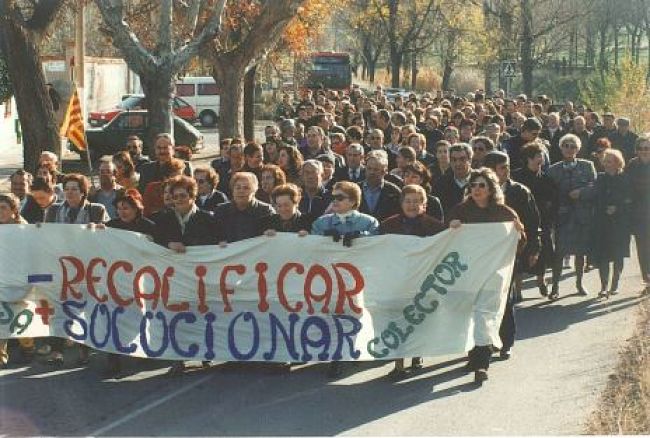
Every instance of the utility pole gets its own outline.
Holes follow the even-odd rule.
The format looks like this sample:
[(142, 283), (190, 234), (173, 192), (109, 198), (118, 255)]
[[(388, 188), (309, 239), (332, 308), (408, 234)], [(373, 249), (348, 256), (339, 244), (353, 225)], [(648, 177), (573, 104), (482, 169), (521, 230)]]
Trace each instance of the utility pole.
[(75, 30), (74, 81), (78, 90), (79, 96), (85, 121), (86, 118), (87, 110), (85, 103), (85, 95), (84, 91), (85, 83), (85, 19), (84, 9), (85, 10), (84, 0), (77, 0), (77, 12), (75, 22)]

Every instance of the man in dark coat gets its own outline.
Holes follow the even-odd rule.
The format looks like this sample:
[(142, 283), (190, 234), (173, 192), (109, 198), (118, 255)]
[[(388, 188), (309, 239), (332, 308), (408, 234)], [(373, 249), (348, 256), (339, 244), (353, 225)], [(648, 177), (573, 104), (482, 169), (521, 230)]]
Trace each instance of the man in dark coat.
[(365, 181), (361, 183), (362, 195), (362, 201), (360, 205), (359, 211), (370, 215), (374, 217), (380, 222), (391, 216), (400, 213), (401, 209), (400, 203), (401, 191), (397, 186), (385, 180), (384, 177), (388, 170), (388, 160), (386, 152), (381, 150), (376, 150), (369, 153), (367, 157), (366, 172), (366, 177)]
[(444, 174), (433, 187), (433, 195), (440, 199), (444, 213), (444, 217), (448, 217), (448, 215), (454, 207), (463, 201), (470, 174), (473, 151), (471, 146), (465, 143), (456, 143), (449, 148), (451, 172)]
[(194, 174), (194, 178), (198, 187), (198, 195), (196, 199), (196, 204), (199, 209), (211, 212), (213, 213), (217, 206), (228, 201), (228, 197), (222, 192), (216, 189), (219, 181), (219, 177), (215, 170), (211, 167), (203, 166), (195, 169)]
[(360, 183), (365, 180), (365, 167), (363, 164), (364, 149), (362, 145), (357, 143), (352, 143), (347, 147), (346, 154), (346, 165), (336, 170), (333, 177), (336, 182), (341, 181), (349, 181), (357, 183)]
[(540, 238), (539, 234), (540, 222), (539, 212), (529, 188), (510, 179), (510, 167), (508, 155), (500, 151), (493, 151), (487, 154), (485, 161), (485, 166), (494, 170), (503, 189), (506, 205), (515, 210), (524, 226), (526, 237), (526, 244), (522, 252), (517, 258), (509, 295), (500, 329), (502, 344), (500, 355), (503, 360), (509, 358), (511, 349), (514, 343), (516, 327), (514, 313), (514, 303), (521, 301), (521, 292), (522, 282), (521, 273), (527, 268), (532, 267), (536, 263), (540, 248)]
[(608, 137), (611, 142), (613, 148), (621, 151), (627, 163), (628, 162), (635, 157), (635, 144), (639, 136), (630, 130), (630, 119), (621, 117), (617, 121), (617, 127), (616, 131), (609, 133)]
[(558, 113), (552, 113), (548, 115), (546, 127), (540, 132), (540, 138), (541, 138), (549, 142), (549, 148), (550, 162), (554, 163), (562, 160), (562, 155), (559, 146), (559, 139), (566, 133), (560, 123), (560, 118)]
[(517, 135), (504, 142), (503, 146), (509, 157), (511, 165), (516, 169), (522, 167), (524, 164), (521, 155), (521, 148), (526, 144), (535, 140), (539, 137), (542, 127), (541, 123), (535, 118), (532, 117), (525, 120), (521, 128), (521, 132)]

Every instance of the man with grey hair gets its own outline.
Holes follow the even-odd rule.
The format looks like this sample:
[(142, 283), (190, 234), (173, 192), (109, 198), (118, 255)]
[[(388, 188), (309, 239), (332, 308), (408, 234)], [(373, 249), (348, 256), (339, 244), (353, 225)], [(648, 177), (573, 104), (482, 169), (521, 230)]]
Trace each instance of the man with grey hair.
[(540, 133), (539, 137), (548, 141), (549, 145), (548, 146), (551, 164), (562, 160), (562, 155), (559, 146), (559, 141), (566, 133), (561, 125), (560, 116), (558, 112), (553, 112), (548, 115), (545, 126)]
[(359, 183), (365, 180), (365, 166), (363, 165), (364, 149), (362, 145), (358, 143), (352, 143), (348, 145), (346, 152), (346, 166), (340, 168), (335, 171), (334, 178), (337, 181), (349, 181)]
[(401, 190), (394, 184), (388, 181), (384, 178), (388, 171), (388, 160), (387, 153), (382, 150), (375, 150), (369, 152), (366, 157), (366, 175), (365, 180), (361, 183), (362, 195), (362, 199), (359, 210), (360, 212), (368, 214), (376, 218), (380, 222), (396, 214), (400, 213), (401, 209)]
[(299, 204), (299, 210), (307, 219), (310, 226), (314, 220), (323, 215), (331, 200), (330, 193), (323, 187), (323, 163), (316, 159), (311, 159), (304, 162), (301, 171), (301, 179), (303, 194)]
[(639, 136), (630, 130), (630, 118), (622, 117), (617, 119), (616, 124), (616, 131), (609, 133), (608, 137), (611, 142), (612, 147), (621, 151), (627, 163), (628, 161), (635, 157), (635, 144)]
[(451, 173), (447, 173), (442, 176), (434, 188), (433, 194), (440, 199), (444, 212), (445, 218), (449, 214), (454, 207), (463, 201), (469, 179), (473, 154), (473, 149), (468, 143), (456, 143), (449, 148)]

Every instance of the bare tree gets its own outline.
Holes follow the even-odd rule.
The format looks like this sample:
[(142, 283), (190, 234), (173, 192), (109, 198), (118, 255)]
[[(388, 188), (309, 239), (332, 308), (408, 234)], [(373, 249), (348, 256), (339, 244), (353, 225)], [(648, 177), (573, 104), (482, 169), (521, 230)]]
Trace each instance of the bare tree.
[[(149, 50), (137, 36), (132, 28), (124, 19), (125, 14), (123, 0), (95, 0), (105, 23), (107, 33), (112, 37), (113, 45), (121, 52), (129, 67), (139, 76), (146, 97), (150, 122), (149, 143), (155, 135), (164, 132), (173, 133), (171, 102), (175, 77), (186, 68), (192, 58), (198, 54), (201, 47), (217, 35), (221, 25), (222, 15), (226, 0), (218, 0), (214, 2), (207, 0), (189, 0), (181, 4), (186, 26), (182, 28), (190, 36), (176, 44), (174, 20), (174, 5), (172, 0), (161, 0), (157, 20), (155, 46)], [(208, 18), (201, 21), (201, 13), (205, 13)], [(201, 30), (199, 24), (203, 21), (204, 25)]]
[(61, 146), (51, 101), (45, 86), (45, 79), (42, 68), (39, 48), (48, 28), (63, 4), (63, 0), (36, 0), (29, 2), (29, 7), (14, 0), (2, 0), (0, 4), (0, 49), (4, 53), (10, 78), (12, 82), (19, 117), (23, 132), (24, 167), (34, 173), (41, 151), (50, 150), (61, 156)]

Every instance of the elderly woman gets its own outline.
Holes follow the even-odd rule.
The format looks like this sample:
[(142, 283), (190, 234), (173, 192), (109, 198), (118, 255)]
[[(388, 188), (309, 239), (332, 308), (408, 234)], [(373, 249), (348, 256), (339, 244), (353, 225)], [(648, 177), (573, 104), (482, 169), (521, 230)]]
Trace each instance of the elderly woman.
[(140, 175), (136, 170), (130, 154), (126, 151), (121, 151), (113, 155), (112, 160), (115, 167), (115, 177), (116, 183), (124, 189), (137, 189), (139, 184)]
[[(65, 196), (65, 201), (59, 204), (55, 204), (48, 208), (45, 217), (45, 222), (49, 223), (72, 224), (104, 224), (110, 220), (105, 208), (102, 204), (91, 203), (87, 200), (90, 182), (87, 177), (80, 174), (72, 173), (65, 176), (62, 183)], [(60, 338), (53, 338), (49, 340), (52, 351), (52, 355), (47, 362), (58, 367), (63, 365), (63, 355), (64, 339)], [(89, 348), (83, 345), (80, 345), (78, 365), (86, 365), (89, 361)]]
[(262, 235), (265, 230), (264, 226), (268, 223), (269, 217), (275, 212), (272, 206), (256, 199), (255, 195), (258, 189), (258, 181), (254, 174), (247, 172), (237, 172), (232, 176), (230, 183), (232, 196), (231, 201), (219, 205), (215, 211), (215, 215), (220, 233), (220, 243), (230, 243)]
[[(606, 297), (617, 293), (619, 281), (623, 268), (624, 258), (630, 257), (630, 212), (632, 200), (628, 175), (623, 173), (625, 163), (622, 153), (615, 149), (606, 149), (602, 161), (604, 172), (599, 174), (595, 184), (594, 219), (592, 256), (595, 264), (599, 270), (601, 285), (599, 297)], [(613, 263), (611, 286), (608, 290), (609, 283), (610, 263)]]
[[(157, 244), (164, 246), (179, 254), (185, 253), (188, 246), (211, 245), (218, 243), (219, 239), (218, 231), (213, 216), (208, 212), (199, 209), (196, 204), (198, 190), (196, 182), (192, 178), (185, 176), (177, 176), (166, 182), (173, 201), (173, 208), (162, 210), (155, 220), (156, 228), (154, 232), (154, 239)], [(184, 362), (180, 361), (175, 363), (169, 371), (169, 376), (176, 376), (182, 374), (185, 368)], [(204, 366), (209, 365), (209, 362), (204, 362)]]
[[(0, 225), (9, 224), (27, 224), (27, 221), (20, 216), (19, 211), (20, 201), (18, 197), (12, 194), (0, 194)], [(18, 338), (22, 358), (24, 362), (31, 362), (34, 354), (34, 342), (32, 338)], [(8, 348), (8, 341), (5, 339), (0, 339), (0, 370), (6, 368), (9, 359)]]
[[(380, 225), (379, 230), (379, 234), (391, 234), (412, 235), (422, 237), (432, 236), (444, 230), (446, 226), (438, 219), (426, 214), (428, 196), (424, 188), (418, 184), (407, 184), (402, 190), (401, 199), (402, 213), (391, 217), (383, 221)], [(399, 359), (395, 361), (395, 367), (388, 375), (395, 379), (401, 379), (407, 376), (404, 366), (404, 359)], [(422, 359), (419, 357), (412, 358), (411, 369), (416, 370), (422, 368)]]
[[(340, 181), (333, 186), (331, 209), (333, 213), (323, 215), (312, 224), (311, 234), (332, 237), (334, 242), (339, 242), (342, 238), (344, 246), (351, 247), (353, 238), (368, 236), (377, 234), (379, 225), (378, 220), (371, 216), (358, 211), (361, 201), (361, 189), (358, 184), (347, 181)], [(328, 374), (331, 378), (339, 377), (342, 373), (342, 366), (340, 362), (332, 362)]]
[[(521, 240), (525, 241), (524, 229), (516, 212), (505, 204), (504, 196), (495, 173), (491, 169), (481, 168), (470, 173), (469, 180), (470, 191), (465, 200), (451, 210), (449, 217), (449, 224), (452, 229), (458, 228), (464, 223), (514, 222), (516, 229), (522, 236)], [(475, 372), (475, 382), (480, 384), (488, 378), (487, 373), (492, 352), (490, 344), (479, 336), (475, 341), (476, 345), (469, 353), (469, 359), (467, 369)]]
[(299, 187), (293, 184), (289, 183), (274, 188), (271, 195), (272, 204), (276, 212), (268, 218), (268, 222), (265, 233), (268, 236), (273, 236), (277, 232), (294, 232), (302, 236), (309, 235), (310, 223), (307, 217), (301, 214), (298, 208), (301, 198), (301, 191)]
[(417, 161), (409, 165), (404, 170), (404, 185), (418, 185), (422, 187), (427, 195), (426, 210), (426, 214), (433, 217), (442, 222), (444, 221), (443, 209), (439, 199), (437, 197), (430, 194), (431, 190), (431, 176), (429, 171), (421, 162)]
[(644, 284), (643, 294), (650, 294), (650, 222), (647, 217), (650, 217), (650, 134), (644, 134), (638, 138), (635, 146), (636, 152), (636, 157), (631, 160), (626, 168), (625, 172), (628, 176), (630, 184), (631, 196), (632, 201), (630, 218), (632, 231), (635, 237), (638, 259), (641, 273)]
[(271, 192), (277, 187), (286, 184), (286, 177), (284, 171), (279, 166), (272, 164), (266, 164), (261, 167), (259, 182), (260, 187), (256, 194), (256, 198), (261, 201), (267, 203), (271, 203)]
[(559, 144), (563, 158), (560, 162), (554, 164), (548, 169), (548, 174), (558, 188), (558, 201), (557, 220), (554, 227), (556, 248), (553, 267), (553, 284), (549, 299), (556, 300), (559, 296), (559, 283), (564, 255), (575, 255), (576, 285), (579, 294), (584, 296), (588, 295), (582, 284), (585, 265), (585, 257), (589, 254), (591, 239), (591, 227), (595, 180), (597, 176), (593, 163), (587, 160), (576, 158), (582, 145), (580, 139), (571, 133), (561, 137)]
[(279, 148), (278, 163), (279, 167), (284, 171), (287, 181), (295, 184), (299, 184), (300, 178), (300, 172), (303, 162), (303, 156), (297, 148), (290, 146), (283, 146)]

